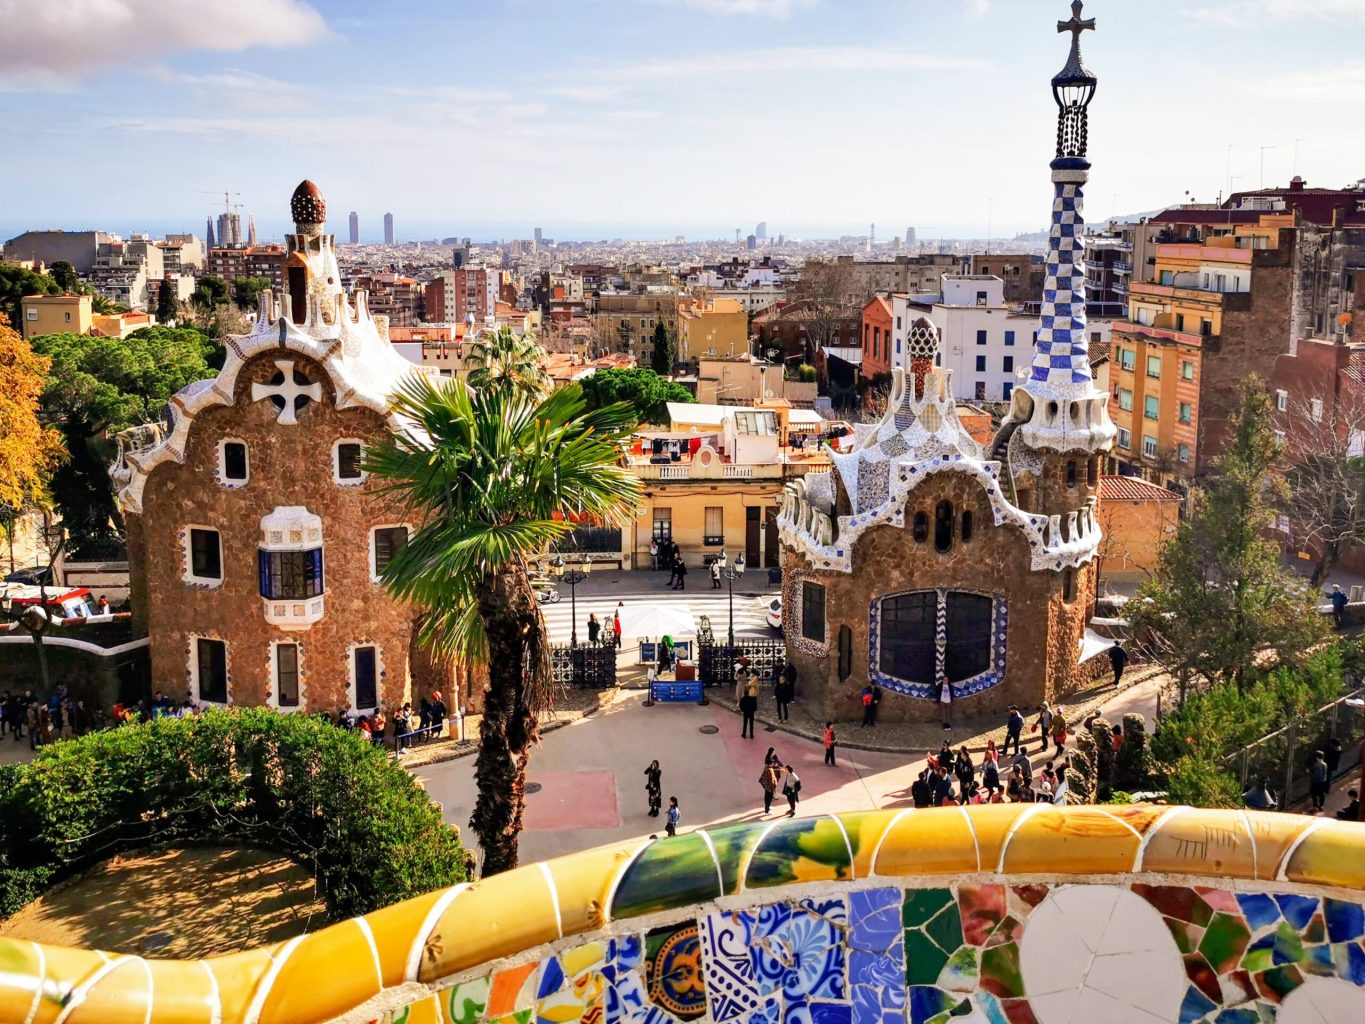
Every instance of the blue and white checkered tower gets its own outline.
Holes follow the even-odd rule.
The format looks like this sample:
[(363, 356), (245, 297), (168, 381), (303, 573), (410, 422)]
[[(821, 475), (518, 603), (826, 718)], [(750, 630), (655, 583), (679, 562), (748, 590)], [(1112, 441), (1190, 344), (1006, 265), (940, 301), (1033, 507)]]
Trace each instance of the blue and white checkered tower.
[(1082, 64), (1079, 41), (1081, 32), (1095, 28), (1094, 19), (1081, 19), (1082, 0), (1073, 0), (1071, 19), (1058, 23), (1058, 31), (1073, 34), (1066, 66), (1052, 79), (1053, 96), (1059, 108), (1056, 155), (1050, 166), (1055, 190), (1039, 334), (1028, 380), (1015, 390), (1009, 417), (1030, 447), (1063, 451), (1083, 450), (1094, 453), (1108, 448), (1117, 432), (1107, 413), (1108, 395), (1096, 390), (1090, 368), (1085, 293), (1083, 190), (1090, 166), (1086, 158), (1087, 110), (1098, 80)]

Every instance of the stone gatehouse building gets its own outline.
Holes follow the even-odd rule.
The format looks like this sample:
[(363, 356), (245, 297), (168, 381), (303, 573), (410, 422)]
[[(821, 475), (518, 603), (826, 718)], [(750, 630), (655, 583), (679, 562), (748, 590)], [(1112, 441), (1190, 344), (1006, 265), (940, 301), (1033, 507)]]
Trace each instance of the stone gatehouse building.
[(958, 422), (949, 371), (941, 367), (938, 330), (924, 318), (908, 326), (909, 371), (896, 370), (887, 411), (880, 423), (861, 429), (854, 450), (832, 455), (833, 469), (786, 484), (780, 518), (788, 659), (796, 665), (803, 698), (831, 719), (855, 718), (862, 688), (873, 682), (885, 691), (880, 714), (891, 720), (931, 721), (1061, 698), (1078, 687), (1082, 644), (1095, 590), (1101, 464), (1117, 433), (1107, 411), (1108, 394), (1095, 388), (1089, 361), (1083, 252), (1082, 187), (1087, 179), (1087, 107), (1097, 82), (1080, 61), (1079, 32), (1092, 25), (1075, 16), (1061, 28), (1074, 33), (1068, 62), (1051, 83), (1059, 111), (1056, 156), (1051, 165), (1054, 196), (1038, 340), (1026, 379), (1012, 392), (1010, 410), (992, 444), (983, 449)]
[(386, 317), (370, 315), (364, 291), (348, 296), (341, 288), (332, 235), (324, 232), (325, 202), (313, 182), (304, 181), (290, 200), (295, 232), (287, 236), (283, 291), (262, 293), (258, 320), (252, 333), (227, 339), (225, 363), (217, 378), (194, 383), (172, 398), (168, 434), (155, 445), (124, 454), (113, 472), (127, 521), (133, 608), (150, 638), (152, 685), (176, 697), (187, 692), (205, 704), (261, 705), (316, 711), (389, 707), (448, 682), (450, 672), (431, 666), (414, 647), (415, 610), (387, 596), (377, 574), (415, 525), (363, 472), (364, 447), (399, 425), (387, 401), (405, 375), (426, 372), (400, 357), (388, 342)]

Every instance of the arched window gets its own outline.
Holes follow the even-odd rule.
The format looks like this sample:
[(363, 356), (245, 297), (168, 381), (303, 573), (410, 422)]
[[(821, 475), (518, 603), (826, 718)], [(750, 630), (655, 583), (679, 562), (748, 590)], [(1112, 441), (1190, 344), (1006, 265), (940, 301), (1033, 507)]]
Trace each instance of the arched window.
[[(945, 676), (952, 683), (966, 682), (992, 670), (1003, 671), (1003, 654), (998, 656), (994, 634), (997, 597), (967, 592), (919, 591), (886, 597), (879, 602), (879, 621), (872, 663), (883, 676), (935, 689)], [(941, 616), (944, 642), (940, 648), (938, 622)]]
[(904, 680), (923, 683), (936, 682), (936, 623), (938, 594), (934, 591), (923, 591), (886, 598), (881, 601), (880, 643), (878, 666), (883, 673)]
[(1065, 480), (1067, 488), (1075, 488), (1077, 479), (1077, 468), (1075, 460), (1069, 460), (1065, 466)]
[(946, 552), (950, 550), (953, 544), (954, 522), (954, 510), (951, 502), (945, 500), (939, 502), (936, 507), (934, 540), (936, 550), (940, 552)]
[(974, 518), (971, 510), (964, 510), (961, 515), (960, 538), (963, 543), (971, 542), (973, 534)]
[(914, 513), (912, 530), (913, 538), (917, 543), (922, 543), (927, 540), (928, 532), (928, 526), (927, 515), (921, 511)]
[(840, 625), (837, 636), (838, 672), (840, 681), (848, 679), (852, 672), (852, 633), (849, 625)]
[(990, 669), (992, 653), (993, 601), (989, 596), (967, 593), (951, 592), (946, 595), (946, 624), (947, 642), (945, 647), (943, 673), (951, 683), (966, 680)]

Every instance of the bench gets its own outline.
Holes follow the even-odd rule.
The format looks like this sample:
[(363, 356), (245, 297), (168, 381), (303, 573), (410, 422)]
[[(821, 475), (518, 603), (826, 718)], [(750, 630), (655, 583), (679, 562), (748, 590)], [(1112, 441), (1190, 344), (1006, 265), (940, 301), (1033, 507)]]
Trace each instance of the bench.
[(691, 703), (700, 704), (703, 700), (703, 690), (701, 681), (670, 682), (656, 680), (651, 683), (650, 690), (650, 698), (653, 703)]

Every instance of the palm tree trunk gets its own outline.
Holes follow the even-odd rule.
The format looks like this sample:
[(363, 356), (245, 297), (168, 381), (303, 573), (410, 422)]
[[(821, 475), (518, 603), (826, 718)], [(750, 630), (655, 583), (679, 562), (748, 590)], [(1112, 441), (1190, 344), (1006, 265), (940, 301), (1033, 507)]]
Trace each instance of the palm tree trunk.
[(549, 688), (549, 650), (538, 605), (524, 569), (517, 567), (487, 578), (480, 592), (479, 607), (487, 644), (488, 678), (476, 766), (477, 795), (470, 825), (483, 851), (482, 875), (486, 877), (516, 867), (524, 807), (524, 786), (530, 748), (538, 736), (538, 716)]

